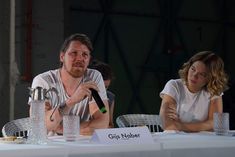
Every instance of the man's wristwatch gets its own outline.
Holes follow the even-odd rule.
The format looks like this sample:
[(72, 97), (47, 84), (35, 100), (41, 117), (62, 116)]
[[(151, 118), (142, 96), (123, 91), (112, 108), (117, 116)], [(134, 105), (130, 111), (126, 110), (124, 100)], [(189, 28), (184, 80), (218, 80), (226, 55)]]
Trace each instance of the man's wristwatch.
[(58, 108), (59, 113), (62, 115), (66, 114), (65, 113), (65, 111), (64, 111), (66, 107), (66, 102), (65, 102), (61, 104)]

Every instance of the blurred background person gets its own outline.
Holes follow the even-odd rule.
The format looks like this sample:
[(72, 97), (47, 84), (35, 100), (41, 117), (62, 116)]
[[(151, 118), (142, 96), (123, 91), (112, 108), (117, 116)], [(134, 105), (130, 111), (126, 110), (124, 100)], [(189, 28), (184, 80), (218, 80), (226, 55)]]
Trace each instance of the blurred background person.
[(113, 93), (108, 89), (111, 83), (114, 78), (114, 76), (111, 66), (99, 60), (95, 59), (93, 59), (90, 63), (89, 68), (98, 70), (101, 74), (103, 78), (105, 86), (107, 93), (108, 101), (110, 112), (109, 123), (109, 127), (112, 128), (114, 127), (113, 117), (115, 102), (115, 94)]

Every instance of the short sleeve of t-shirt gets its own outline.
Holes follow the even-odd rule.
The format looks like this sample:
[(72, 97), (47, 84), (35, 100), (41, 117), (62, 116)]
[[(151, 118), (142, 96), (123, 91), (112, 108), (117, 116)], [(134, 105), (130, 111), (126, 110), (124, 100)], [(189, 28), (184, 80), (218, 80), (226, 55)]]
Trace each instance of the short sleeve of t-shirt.
[(180, 80), (175, 80), (171, 79), (173, 80), (169, 80), (166, 84), (164, 88), (160, 93), (160, 97), (163, 98), (164, 94), (166, 94), (170, 96), (175, 100), (177, 101), (175, 102), (179, 101), (179, 94), (181, 90), (182, 92), (181, 88), (183, 88), (183, 86), (179, 86), (181, 85), (176, 82)]

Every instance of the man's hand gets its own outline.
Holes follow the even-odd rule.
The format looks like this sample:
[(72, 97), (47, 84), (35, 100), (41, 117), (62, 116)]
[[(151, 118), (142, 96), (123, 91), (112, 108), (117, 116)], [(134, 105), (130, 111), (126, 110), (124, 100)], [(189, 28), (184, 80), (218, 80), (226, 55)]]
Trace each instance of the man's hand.
[(52, 109), (52, 108), (49, 102), (45, 102), (45, 111), (48, 111)]
[(99, 91), (99, 90), (95, 82), (86, 82), (79, 85), (79, 86), (74, 93), (69, 99), (67, 103), (66, 104), (71, 107), (75, 104), (81, 101), (87, 97), (89, 97), (91, 100), (91, 92), (90, 88), (94, 89), (98, 91)]

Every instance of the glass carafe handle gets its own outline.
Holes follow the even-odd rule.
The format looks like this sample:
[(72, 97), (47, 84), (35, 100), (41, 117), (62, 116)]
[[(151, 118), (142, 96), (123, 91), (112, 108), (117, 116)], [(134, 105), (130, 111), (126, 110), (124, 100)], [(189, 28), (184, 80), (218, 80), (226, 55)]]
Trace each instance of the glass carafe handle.
[(55, 111), (59, 106), (59, 101), (60, 103), (59, 99), (59, 95), (57, 90), (55, 90), (57, 89), (53, 87), (49, 89), (48, 89), (45, 94), (46, 95), (48, 94), (46, 93), (53, 92), (56, 94), (57, 98), (57, 102), (53, 110), (51, 115), (50, 116), (50, 121), (54, 121), (54, 119), (52, 117)]

